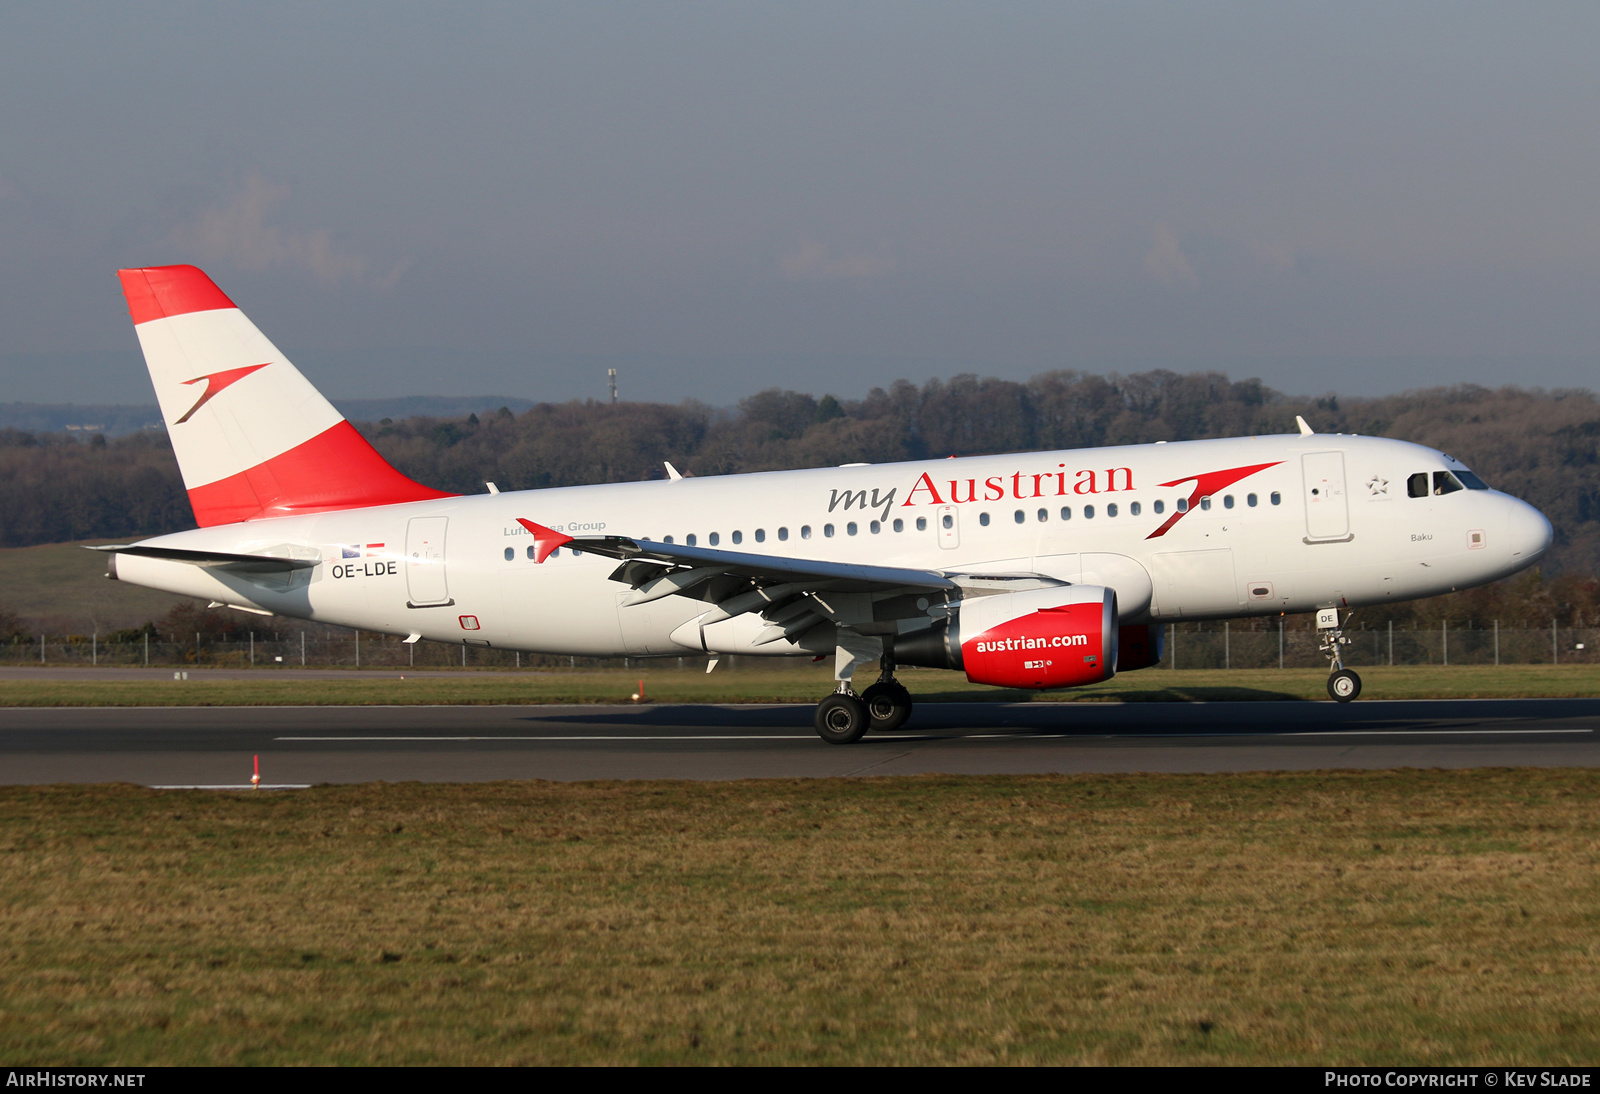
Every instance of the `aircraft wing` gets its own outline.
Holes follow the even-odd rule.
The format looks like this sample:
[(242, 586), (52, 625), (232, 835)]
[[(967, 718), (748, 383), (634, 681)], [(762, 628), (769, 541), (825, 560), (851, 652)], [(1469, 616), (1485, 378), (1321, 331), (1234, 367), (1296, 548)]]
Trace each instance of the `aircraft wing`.
[(947, 604), (968, 595), (1054, 586), (1065, 583), (1036, 574), (978, 574), (837, 562), (707, 548), (616, 536), (570, 537), (529, 520), (517, 519), (535, 537), (535, 560), (542, 562), (561, 547), (617, 559), (623, 562), (610, 577), (634, 589), (623, 602), (624, 608), (677, 594), (712, 604), (701, 620), (703, 626), (749, 612), (758, 612), (769, 621), (770, 640), (791, 638), (823, 620), (864, 633), (892, 629), (895, 620), (926, 615), (930, 600)]

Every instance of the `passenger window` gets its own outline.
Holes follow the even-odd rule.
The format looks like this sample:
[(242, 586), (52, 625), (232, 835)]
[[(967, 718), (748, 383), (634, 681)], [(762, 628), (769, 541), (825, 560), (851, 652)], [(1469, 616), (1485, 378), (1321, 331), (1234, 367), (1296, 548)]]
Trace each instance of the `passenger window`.
[(742, 531), (736, 529), (731, 535), (732, 542), (736, 545), (742, 543)]
[(1095, 515), (1095, 509), (1093, 505), (1087, 505), (1083, 507), (1083, 514), (1086, 519), (1092, 519)]
[(1257, 507), (1258, 501), (1257, 495), (1253, 493), (1247, 495), (1246, 501), (1248, 507)]
[(1106, 511), (1108, 518), (1114, 518), (1118, 516), (1118, 505), (1115, 503), (1109, 503), (1106, 508)]
[(764, 529), (758, 529), (755, 532), (755, 541), (758, 543), (764, 542), (766, 537)]
[(1070, 520), (1072, 515), (1072, 511), (1070, 507), (1062, 507), (1060, 510), (1060, 519), (1064, 521), (1066, 520)]
[(806, 525), (801, 527), (800, 535), (802, 539), (810, 539), (812, 534), (811, 526)]
[(781, 526), (778, 530), (778, 537), (779, 541), (787, 541), (790, 535), (786, 526)]
[(1153, 504), (1153, 509), (1155, 514), (1160, 515), (1164, 513), (1164, 500), (1156, 500)]
[(1189, 510), (1188, 498), (1179, 498), (1176, 504), (1178, 512), (1183, 514)]
[(1048, 510), (1042, 508), (1038, 510), (1036, 515), (1039, 522), (1048, 522)]
[(848, 522), (846, 528), (847, 534), (850, 536), (855, 536), (858, 532), (858, 527), (856, 522)]
[(1272, 492), (1270, 496), (1270, 501), (1272, 505), (1276, 506), (1281, 503), (1281, 494), (1278, 492)]
[(892, 524), (893, 532), (900, 533), (904, 531), (904, 521), (897, 517)]
[(1413, 498), (1427, 497), (1429, 493), (1428, 482), (1428, 475), (1425, 471), (1408, 476), (1407, 485), (1407, 496)]
[(1130, 515), (1137, 517), (1137, 516), (1141, 515), (1142, 508), (1140, 502), (1135, 501), (1135, 502), (1130, 503)]
[[(536, 550), (534, 546), (529, 546), (526, 550), (526, 557), (531, 560), (536, 558)], [(554, 554), (553, 550), (552, 554)]]
[(1209, 511), (1211, 508), (1211, 500), (1210, 496), (1205, 496), (1200, 499), (1200, 508), (1204, 511)]
[(1464, 487), (1449, 471), (1434, 471), (1433, 476), (1433, 494), (1442, 495), (1458, 491)]
[(916, 531), (925, 531), (927, 528), (927, 519), (924, 517), (918, 517), (916, 520)]
[(695, 534), (691, 533), (686, 536), (686, 545), (691, 546), (695, 546), (697, 543), (697, 538)]
[(1233, 495), (1225, 495), (1223, 500), (1224, 508), (1229, 509), (1233, 509), (1235, 504)]
[(718, 546), (720, 541), (720, 537), (718, 532), (713, 532), (709, 534), (708, 540), (710, 546)]
[(1025, 523), (1026, 516), (1023, 510), (1018, 509), (1014, 513), (1014, 523), (1021, 524)]
[(952, 514), (945, 514), (942, 518), (942, 525), (944, 529), (952, 529), (954, 525), (954, 519)]
[[(979, 525), (987, 527), (990, 523), (990, 517), (987, 511), (979, 514)], [(946, 527), (950, 526), (948, 522), (949, 518), (947, 516), (946, 521)]]
[(824, 525), (823, 529), (823, 533), (826, 538), (830, 538), (834, 536), (835, 532), (835, 526), (830, 523)]
[(667, 544), (673, 544), (675, 541), (673, 535), (665, 535), (663, 542)]
[(513, 561), (515, 556), (514, 548), (508, 547), (504, 549), (504, 559), (507, 561)]
[(875, 535), (881, 533), (881, 525), (879, 521), (875, 520), (870, 522), (869, 527), (870, 532)]

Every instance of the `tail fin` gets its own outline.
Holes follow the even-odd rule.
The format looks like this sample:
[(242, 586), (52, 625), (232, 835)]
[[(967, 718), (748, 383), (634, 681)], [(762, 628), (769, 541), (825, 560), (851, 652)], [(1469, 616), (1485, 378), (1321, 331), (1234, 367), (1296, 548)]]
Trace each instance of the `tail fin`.
[(205, 527), (266, 517), (357, 508), (453, 496), (415, 483), (388, 464), (202, 271), (192, 265), (119, 270), (120, 279), (198, 524)]

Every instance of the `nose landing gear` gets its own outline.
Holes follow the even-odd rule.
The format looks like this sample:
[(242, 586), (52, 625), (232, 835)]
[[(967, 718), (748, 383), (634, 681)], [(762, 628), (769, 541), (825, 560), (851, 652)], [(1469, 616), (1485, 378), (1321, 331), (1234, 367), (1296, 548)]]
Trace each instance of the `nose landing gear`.
[(1359, 696), (1362, 684), (1358, 674), (1348, 669), (1339, 669), (1331, 674), (1328, 680), (1327, 689), (1330, 697), (1339, 702), (1351, 702)]
[(1338, 610), (1334, 608), (1318, 610), (1317, 623), (1319, 634), (1319, 650), (1330, 660), (1330, 674), (1327, 684), (1328, 695), (1335, 701), (1345, 703), (1355, 700), (1361, 692), (1361, 679), (1357, 673), (1344, 667), (1342, 661), (1342, 648), (1350, 644), (1350, 639), (1343, 636)]

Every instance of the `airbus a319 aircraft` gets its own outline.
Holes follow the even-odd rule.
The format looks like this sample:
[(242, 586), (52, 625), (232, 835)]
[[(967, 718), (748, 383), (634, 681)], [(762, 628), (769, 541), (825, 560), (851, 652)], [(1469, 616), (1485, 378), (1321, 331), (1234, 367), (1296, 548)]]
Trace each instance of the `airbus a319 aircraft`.
[[(1529, 566), (1550, 547), (1552, 526), (1537, 509), (1486, 484), (1452, 456), (1401, 440), (1315, 433), (1301, 420), (1296, 434), (694, 478), (677, 474), (654, 481), (460, 496), (415, 483), (388, 464), (202, 271), (191, 265), (120, 270), (120, 278), (199, 528), (109, 548), (109, 577), (233, 607), (448, 643), (596, 657), (718, 655), (832, 656), (836, 690), (819, 702), (814, 723), (823, 740), (842, 745), (905, 723), (913, 701), (894, 673), (901, 664), (962, 670), (973, 683), (1042, 690), (1084, 685), (1160, 662), (1166, 623), (1316, 611), (1334, 700), (1355, 699), (1361, 680), (1342, 664), (1344, 614), (1354, 608), (1429, 596), (1493, 581)], [(857, 693), (856, 670), (875, 661), (878, 679)]]

